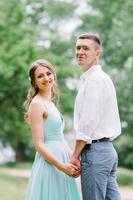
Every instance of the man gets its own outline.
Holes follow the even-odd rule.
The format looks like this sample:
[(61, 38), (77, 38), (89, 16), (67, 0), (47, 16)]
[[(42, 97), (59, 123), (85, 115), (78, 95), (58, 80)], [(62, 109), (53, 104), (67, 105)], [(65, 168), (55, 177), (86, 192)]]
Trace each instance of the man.
[(99, 63), (99, 58), (101, 54), (101, 43), (100, 38), (96, 34), (90, 33), (80, 35), (77, 39), (76, 48), (76, 59), (81, 68), (82, 73), (79, 90), (77, 95), (75, 103), (74, 116), (74, 126), (76, 142), (75, 149), (72, 158), (71, 162), (76, 165), (80, 167), (79, 158), (81, 155), (81, 184), (82, 188), (83, 200), (120, 200), (120, 195), (118, 191), (118, 186), (116, 180), (116, 172), (118, 160), (116, 152), (111, 141), (115, 138), (121, 133), (121, 129), (119, 115), (118, 111), (116, 94), (114, 86), (111, 79), (106, 73), (102, 71), (102, 68)]

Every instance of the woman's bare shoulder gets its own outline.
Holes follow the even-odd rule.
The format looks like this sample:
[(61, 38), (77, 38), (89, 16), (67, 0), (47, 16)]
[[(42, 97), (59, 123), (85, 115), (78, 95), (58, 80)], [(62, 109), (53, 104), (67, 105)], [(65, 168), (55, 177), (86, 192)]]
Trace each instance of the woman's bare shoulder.
[(43, 99), (41, 99), (37, 96), (35, 96), (32, 100), (32, 101), (29, 107), (29, 112), (30, 114), (31, 110), (33, 111), (34, 109), (34, 112), (38, 112), (43, 113), (44, 116), (47, 115), (47, 108), (45, 104), (42, 100)]
[(42, 106), (42, 103), (40, 99), (36, 96), (32, 99), (32, 100), (30, 104), (32, 106), (36, 106), (34, 105), (38, 106), (36, 105), (40, 106), (38, 105)]

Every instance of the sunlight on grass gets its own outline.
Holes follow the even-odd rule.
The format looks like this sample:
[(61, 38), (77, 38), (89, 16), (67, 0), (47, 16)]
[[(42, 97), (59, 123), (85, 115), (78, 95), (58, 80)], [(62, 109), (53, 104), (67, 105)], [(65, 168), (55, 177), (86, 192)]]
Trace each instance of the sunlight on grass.
[(8, 162), (10, 163), (2, 164), (1, 163), (0, 167), (3, 167), (1, 168), (6, 167), (14, 168), (21, 169), (31, 169), (32, 165), (32, 163), (30, 162), (22, 162), (18, 163), (14, 162)]
[(0, 199), (3, 200), (24, 200), (24, 197), (26, 190), (28, 179), (24, 178), (15, 177), (6, 175), (0, 174)]
[[(1, 170), (0, 177), (0, 199), (3, 200), (24, 200), (24, 198), (26, 191), (28, 180), (28, 178), (17, 177), (10, 175), (4, 174), (3, 175)], [(122, 168), (118, 168), (118, 172), (117, 175), (119, 186), (129, 186), (129, 187), (133, 186), (133, 171), (128, 169)], [(14, 163), (13, 165), (12, 163), (12, 168), (9, 163), (9, 165), (4, 165), (6, 168), (7, 169), (17, 169), (21, 171), (21, 169), (30, 169), (32, 164), (33, 163)]]

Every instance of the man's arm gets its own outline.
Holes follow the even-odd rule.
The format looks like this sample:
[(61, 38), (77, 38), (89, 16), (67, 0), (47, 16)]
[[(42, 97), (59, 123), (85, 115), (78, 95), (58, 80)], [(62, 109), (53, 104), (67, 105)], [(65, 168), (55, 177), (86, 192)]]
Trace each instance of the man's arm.
[[(99, 85), (99, 82), (91, 80), (85, 85), (84, 90), (80, 94), (81, 98), (76, 100), (78, 101), (75, 103), (74, 122), (74, 130), (76, 143), (74, 151), (72, 156), (71, 163), (72, 163), (77, 166), (80, 167), (80, 163), (79, 159), (81, 152), (86, 144), (91, 144), (92, 140), (92, 136), (94, 128), (95, 126), (96, 128), (100, 118), (98, 114), (100, 110), (100, 106), (99, 108), (100, 102), (100, 97), (101, 89)], [(81, 105), (82, 103), (82, 107)]]
[[(82, 140), (76, 140), (76, 143), (74, 151), (72, 155), (72, 157), (70, 163), (71, 163), (76, 166), (77, 166), (79, 170), (81, 169), (79, 157), (81, 153), (82, 150), (86, 144), (86, 142)], [(77, 175), (72, 177), (77, 178), (80, 174), (80, 170), (78, 174), (75, 174)]]
[(79, 157), (81, 153), (82, 149), (83, 149), (87, 142), (82, 140), (76, 140), (76, 143), (74, 151), (72, 157), (77, 158), (75, 159), (79, 159)]

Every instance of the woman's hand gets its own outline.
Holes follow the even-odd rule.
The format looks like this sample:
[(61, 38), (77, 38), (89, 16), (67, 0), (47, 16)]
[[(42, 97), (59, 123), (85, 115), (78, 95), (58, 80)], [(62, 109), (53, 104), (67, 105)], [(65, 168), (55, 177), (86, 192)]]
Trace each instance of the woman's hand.
[(59, 169), (68, 175), (69, 176), (75, 177), (78, 173), (79, 175), (79, 168), (71, 163), (65, 163), (67, 164), (62, 164), (61, 168)]

